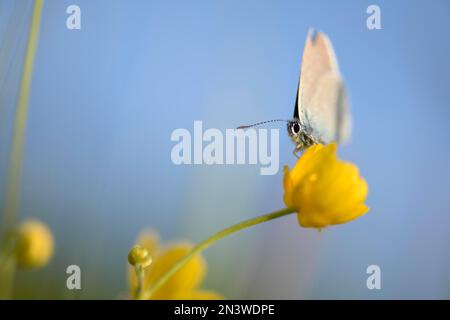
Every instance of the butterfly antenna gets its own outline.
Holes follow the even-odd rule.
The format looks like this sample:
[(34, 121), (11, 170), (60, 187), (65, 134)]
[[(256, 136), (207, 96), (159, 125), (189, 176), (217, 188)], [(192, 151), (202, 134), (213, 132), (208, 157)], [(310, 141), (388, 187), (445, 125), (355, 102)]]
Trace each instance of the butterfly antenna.
[(261, 122), (256, 123), (251, 125), (245, 125), (237, 127), (236, 129), (245, 129), (262, 125), (267, 123), (278, 122), (290, 122), (287, 120), (276, 119), (274, 120), (269, 120)]

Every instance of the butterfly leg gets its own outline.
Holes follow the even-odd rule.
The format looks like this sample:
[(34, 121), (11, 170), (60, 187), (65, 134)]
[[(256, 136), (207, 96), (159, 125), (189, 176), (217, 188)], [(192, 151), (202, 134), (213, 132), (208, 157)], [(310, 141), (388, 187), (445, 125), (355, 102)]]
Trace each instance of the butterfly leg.
[(300, 158), (299, 154), (297, 153), (300, 152), (303, 148), (302, 144), (298, 144), (293, 151), (293, 153), (296, 158)]

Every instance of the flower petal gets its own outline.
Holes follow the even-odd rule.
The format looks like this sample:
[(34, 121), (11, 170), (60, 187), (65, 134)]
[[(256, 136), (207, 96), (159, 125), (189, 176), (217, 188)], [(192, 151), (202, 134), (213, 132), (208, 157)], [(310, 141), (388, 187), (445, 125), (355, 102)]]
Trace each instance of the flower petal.
[(176, 300), (222, 300), (225, 298), (221, 295), (213, 291), (203, 290), (193, 290), (195, 291), (183, 292), (179, 292), (175, 295), (172, 296), (171, 299)]
[[(193, 258), (177, 272), (158, 290), (154, 294), (152, 299), (168, 299), (181, 292), (187, 292), (192, 291), (197, 288), (203, 280), (206, 273), (206, 263), (204, 259), (201, 255), (198, 255)], [(192, 244), (188, 243), (178, 243), (168, 247), (155, 259), (153, 263), (148, 269), (148, 279), (146, 276), (146, 282), (144, 287), (150, 286), (193, 248)]]

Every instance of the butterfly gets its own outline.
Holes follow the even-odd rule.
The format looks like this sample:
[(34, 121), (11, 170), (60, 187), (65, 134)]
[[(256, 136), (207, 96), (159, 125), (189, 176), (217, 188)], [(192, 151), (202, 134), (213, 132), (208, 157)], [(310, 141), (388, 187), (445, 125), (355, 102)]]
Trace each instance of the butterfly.
[[(348, 99), (343, 81), (340, 75), (338, 64), (332, 44), (326, 34), (309, 29), (303, 53), (294, 111), (293, 118), (287, 122), (288, 133), (295, 144), (294, 155), (317, 143), (326, 144), (332, 142), (343, 143), (349, 138), (351, 130), (351, 123)], [(238, 128), (248, 128), (270, 122), (287, 120), (269, 120), (249, 126), (242, 126)]]

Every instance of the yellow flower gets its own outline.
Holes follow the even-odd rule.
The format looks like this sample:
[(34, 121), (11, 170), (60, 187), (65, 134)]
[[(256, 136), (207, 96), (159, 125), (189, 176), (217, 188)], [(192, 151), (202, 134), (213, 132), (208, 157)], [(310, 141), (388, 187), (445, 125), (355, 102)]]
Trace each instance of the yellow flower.
[(297, 162), (292, 171), (284, 167), (284, 201), (287, 207), (295, 209), (297, 213), (299, 224), (304, 227), (322, 228), (331, 225), (346, 223), (366, 213), (369, 209), (364, 203), (368, 193), (368, 186), (365, 180), (359, 176), (358, 168), (353, 164), (339, 160), (336, 155), (337, 144), (333, 143), (326, 146), (315, 145), (307, 149)]
[[(152, 295), (151, 299), (157, 299), (202, 300), (207, 300), (224, 299), (221, 295), (212, 291), (204, 290), (199, 288), (206, 274), (207, 265), (205, 260), (200, 254), (193, 258), (177, 272), (159, 289)], [(159, 243), (159, 238), (156, 232), (147, 230), (142, 233), (137, 242), (139, 246), (147, 250), (152, 259), (151, 265), (144, 270), (143, 289), (145, 290), (149, 288), (169, 269), (192, 249), (193, 245), (187, 242), (181, 242), (162, 247)], [(137, 286), (137, 279), (134, 268), (129, 267), (129, 279), (131, 292), (134, 293)]]
[(41, 267), (47, 264), (53, 253), (54, 244), (52, 234), (49, 228), (43, 223), (39, 221), (30, 219), (23, 222), (18, 228), (17, 232), (16, 255), (16, 259), (18, 266), (28, 268), (34, 268)]

